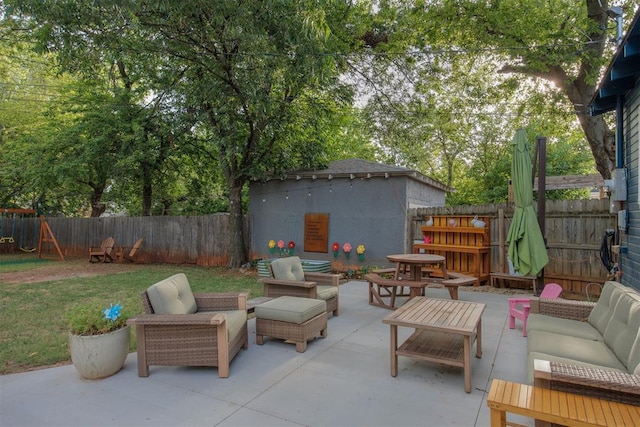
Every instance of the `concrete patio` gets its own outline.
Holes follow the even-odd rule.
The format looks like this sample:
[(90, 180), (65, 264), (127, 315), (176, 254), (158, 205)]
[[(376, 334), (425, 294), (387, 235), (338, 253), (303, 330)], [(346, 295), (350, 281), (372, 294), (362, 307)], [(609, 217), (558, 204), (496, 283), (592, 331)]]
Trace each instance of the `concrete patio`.
[[(522, 337), (521, 324), (514, 330), (507, 329), (507, 295), (461, 289), (460, 299), (488, 304), (483, 316), (482, 340), (483, 357), (472, 361), (472, 393), (465, 393), (463, 369), (399, 357), (399, 375), (395, 378), (390, 376), (389, 347), (389, 327), (380, 321), (391, 311), (368, 305), (366, 282), (352, 281), (340, 286), (340, 316), (329, 318), (327, 338), (310, 341), (306, 353), (296, 353), (295, 345), (268, 339), (262, 347), (255, 344), (255, 319), (249, 320), (249, 348), (240, 352), (231, 365), (229, 378), (219, 379), (215, 368), (151, 367), (149, 378), (138, 378), (135, 353), (130, 354), (123, 370), (110, 378), (94, 381), (81, 379), (72, 365), (18, 374), (0, 376), (0, 426), (409, 426), (489, 426), (489, 418), (486, 397), (492, 378), (525, 382), (526, 339)], [(449, 298), (446, 289), (427, 289), (427, 297)], [(512, 421), (533, 427), (533, 420), (512, 416)], [(399, 327), (400, 339), (407, 337), (411, 330)]]

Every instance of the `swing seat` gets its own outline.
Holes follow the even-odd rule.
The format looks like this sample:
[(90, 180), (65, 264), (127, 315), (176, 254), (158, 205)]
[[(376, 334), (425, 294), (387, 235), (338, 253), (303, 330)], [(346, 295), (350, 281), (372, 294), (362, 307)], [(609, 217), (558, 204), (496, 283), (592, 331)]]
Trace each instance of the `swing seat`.
[(100, 247), (89, 247), (89, 261), (92, 262), (96, 261), (105, 263), (108, 262), (113, 262), (113, 257), (110, 255), (113, 250), (115, 242), (113, 237), (109, 237), (103, 241)]

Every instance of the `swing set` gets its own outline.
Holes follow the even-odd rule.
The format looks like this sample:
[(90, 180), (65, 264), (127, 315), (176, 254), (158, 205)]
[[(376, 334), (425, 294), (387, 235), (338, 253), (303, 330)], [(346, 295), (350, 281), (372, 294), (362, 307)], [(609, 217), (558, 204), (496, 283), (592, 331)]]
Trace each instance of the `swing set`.
[[(29, 216), (37, 217), (36, 211), (31, 209), (7, 208), (0, 208), (0, 244), (16, 244), (16, 237), (18, 241), (18, 246), (21, 251), (30, 253), (38, 250), (38, 257), (42, 258), (42, 252), (43, 244), (49, 244), (54, 246), (61, 260), (65, 260), (56, 239), (51, 230), (44, 216), (39, 216), (40, 222), (39, 232), (37, 227), (34, 222), (27, 221)], [(10, 230), (4, 230), (10, 227), (3, 227), (3, 222), (9, 220), (11, 223)], [(16, 225), (20, 220), (20, 226), (16, 234)], [(29, 234), (29, 228), (33, 230)]]

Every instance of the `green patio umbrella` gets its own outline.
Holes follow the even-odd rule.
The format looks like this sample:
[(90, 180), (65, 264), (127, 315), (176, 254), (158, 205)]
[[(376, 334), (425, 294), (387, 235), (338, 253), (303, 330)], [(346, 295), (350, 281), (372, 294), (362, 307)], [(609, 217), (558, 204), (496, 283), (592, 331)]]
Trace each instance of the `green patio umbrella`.
[(516, 271), (523, 275), (538, 275), (548, 262), (548, 257), (545, 244), (533, 206), (532, 165), (525, 130), (519, 128), (512, 141), (513, 148), (512, 171), (512, 184), (515, 201), (515, 212), (507, 235), (508, 249), (508, 255)]

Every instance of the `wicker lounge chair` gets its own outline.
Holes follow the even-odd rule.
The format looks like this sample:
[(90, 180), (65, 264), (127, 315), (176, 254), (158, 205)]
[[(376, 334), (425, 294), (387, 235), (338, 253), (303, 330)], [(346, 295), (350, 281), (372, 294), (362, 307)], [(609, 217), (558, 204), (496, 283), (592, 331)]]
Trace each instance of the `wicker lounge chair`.
[(302, 264), (299, 257), (293, 256), (291, 257), (276, 259), (269, 264), (269, 270), (272, 278), (259, 280), (264, 286), (264, 297), (275, 298), (282, 296), (289, 296), (307, 298), (316, 298), (326, 301), (327, 307), (327, 313), (332, 312), (334, 316), (338, 316), (339, 310), (339, 280), (342, 275), (327, 273), (312, 273), (303, 271)]
[(248, 347), (247, 315), (246, 304), (248, 293), (214, 293), (192, 294), (186, 276), (181, 272), (155, 284), (141, 294), (146, 313), (129, 319), (127, 323), (136, 326), (138, 367), (138, 375), (146, 378), (149, 374), (149, 366), (155, 365), (172, 366), (217, 366), (219, 377), (229, 377), (229, 365), (240, 349)]

